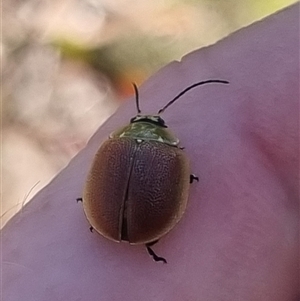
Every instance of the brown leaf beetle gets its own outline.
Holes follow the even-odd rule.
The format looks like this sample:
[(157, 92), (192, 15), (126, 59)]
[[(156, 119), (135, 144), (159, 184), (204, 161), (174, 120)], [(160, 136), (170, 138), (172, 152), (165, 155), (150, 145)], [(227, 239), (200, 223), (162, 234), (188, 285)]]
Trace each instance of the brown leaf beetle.
[(223, 80), (207, 80), (193, 84), (185, 89), (158, 111), (157, 115), (140, 115), (138, 89), (133, 83), (136, 99), (137, 115), (131, 119), (129, 124), (113, 132), (101, 146), (96, 154), (87, 178), (82, 199), (76, 199), (83, 202), (84, 212), (91, 226), (91, 231), (94, 229), (106, 238), (117, 242), (126, 241), (132, 244), (144, 244), (154, 260), (166, 262), (164, 258), (157, 256), (151, 248), (158, 240), (172, 229), (181, 218), (185, 210), (187, 203), (190, 183), (198, 178), (190, 174), (189, 159), (179, 145), (179, 140), (167, 127), (164, 121), (159, 115), (185, 93), (194, 87), (209, 83), (219, 83), (226, 84), (230, 82)]

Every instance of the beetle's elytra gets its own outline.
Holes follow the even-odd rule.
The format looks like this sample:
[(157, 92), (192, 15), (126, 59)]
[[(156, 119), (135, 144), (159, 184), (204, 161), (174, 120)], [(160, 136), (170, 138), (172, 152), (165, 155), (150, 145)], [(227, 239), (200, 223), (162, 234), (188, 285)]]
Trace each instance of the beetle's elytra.
[(208, 80), (193, 84), (181, 92), (155, 115), (142, 115), (139, 106), (138, 91), (135, 84), (136, 103), (138, 115), (131, 119), (130, 124), (113, 132), (108, 139), (101, 146), (96, 154), (87, 178), (82, 200), (85, 213), (91, 227), (108, 239), (116, 241), (127, 241), (131, 244), (145, 244), (149, 253), (155, 261), (167, 261), (163, 258), (157, 256), (150, 247), (172, 229), (181, 218), (187, 205), (190, 181), (198, 178), (191, 175), (188, 157), (179, 145), (179, 141), (167, 127), (164, 121), (159, 115), (185, 93), (194, 87), (209, 83), (221, 83), (226, 84), (230, 82), (223, 80)]

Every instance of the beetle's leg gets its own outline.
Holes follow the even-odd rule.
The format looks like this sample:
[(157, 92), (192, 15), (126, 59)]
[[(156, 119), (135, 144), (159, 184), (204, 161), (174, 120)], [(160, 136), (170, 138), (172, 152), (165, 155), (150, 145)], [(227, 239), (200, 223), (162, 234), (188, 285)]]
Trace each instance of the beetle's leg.
[(194, 183), (193, 182), (195, 179), (198, 183), (199, 182), (199, 178), (193, 174), (191, 174), (190, 177), (190, 183)]
[(157, 243), (159, 241), (157, 240), (154, 241), (146, 244), (145, 245), (147, 249), (148, 254), (155, 260), (153, 261), (161, 261), (165, 263), (167, 263), (166, 259), (162, 257), (157, 256), (155, 252), (152, 250), (151, 246)]
[[(77, 203), (79, 202), (83, 202), (83, 199), (82, 198), (78, 198), (76, 199)], [(93, 228), (94, 229), (91, 225), (89, 228), (90, 232), (94, 233), (93, 232)]]

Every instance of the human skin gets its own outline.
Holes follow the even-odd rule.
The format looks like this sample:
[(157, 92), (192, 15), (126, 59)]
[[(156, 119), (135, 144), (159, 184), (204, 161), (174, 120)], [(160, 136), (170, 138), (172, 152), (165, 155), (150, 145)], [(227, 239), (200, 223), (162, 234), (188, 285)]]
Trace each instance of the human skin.
[(143, 246), (131, 246), (126, 243), (115, 243), (95, 233), (91, 234), (81, 204), (75, 202), (82, 194), (85, 179), (94, 155), (100, 145), (113, 130), (127, 123), (135, 114), (134, 100), (129, 101), (97, 131), (88, 144), (53, 181), (35, 196), (31, 202), (2, 229), (2, 298), (6, 301), (44, 301), (63, 300), (112, 301), (116, 300), (225, 301), (239, 300), (244, 301), (299, 301), (299, 243), (298, 239), (299, 203), (299, 3), (289, 8), (241, 30), (212, 46), (198, 50), (184, 57), (181, 62), (173, 62), (152, 77), (139, 88), (142, 113), (154, 113), (179, 92), (189, 85), (205, 79), (223, 79), (231, 81), (229, 85), (211, 84), (191, 90), (163, 113), (163, 118), (169, 127), (179, 138), (191, 162), (192, 170), (199, 178), (199, 182), (191, 185), (189, 203), (183, 218), (176, 227), (153, 247), (157, 254), (166, 258), (169, 264), (153, 262)]

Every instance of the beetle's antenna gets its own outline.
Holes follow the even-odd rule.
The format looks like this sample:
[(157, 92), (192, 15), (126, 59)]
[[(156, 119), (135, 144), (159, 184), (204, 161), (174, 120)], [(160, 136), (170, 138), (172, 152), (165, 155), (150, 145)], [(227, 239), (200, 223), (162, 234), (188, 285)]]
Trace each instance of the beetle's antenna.
[(139, 105), (139, 96), (138, 89), (135, 83), (132, 83), (132, 84), (134, 88), (136, 100), (136, 106), (138, 114), (142, 113), (141, 112)]
[(229, 82), (225, 80), (205, 80), (207, 81), (202, 81), (194, 84), (188, 87), (181, 92), (173, 99), (169, 102), (161, 109), (158, 112), (158, 114), (160, 114), (164, 112), (166, 108), (167, 108), (172, 104), (179, 98), (184, 94), (190, 90), (198, 86), (210, 83), (216, 83), (229, 84)]

